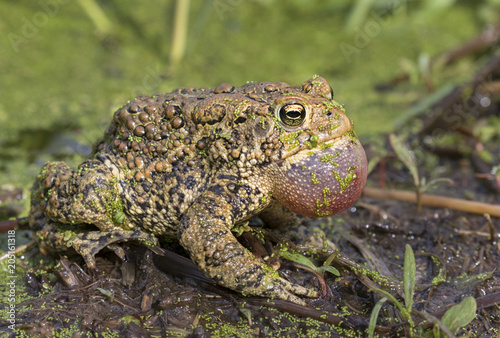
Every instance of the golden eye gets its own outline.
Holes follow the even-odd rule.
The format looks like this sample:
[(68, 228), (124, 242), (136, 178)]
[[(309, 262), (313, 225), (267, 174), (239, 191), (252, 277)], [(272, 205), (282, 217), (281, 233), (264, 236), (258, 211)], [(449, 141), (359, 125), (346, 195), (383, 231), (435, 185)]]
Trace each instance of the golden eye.
[(306, 109), (301, 104), (293, 103), (289, 103), (291, 104), (286, 104), (281, 107), (279, 111), (279, 117), (280, 121), (284, 123), (285, 125), (293, 127), (301, 125), (305, 119), (306, 115)]

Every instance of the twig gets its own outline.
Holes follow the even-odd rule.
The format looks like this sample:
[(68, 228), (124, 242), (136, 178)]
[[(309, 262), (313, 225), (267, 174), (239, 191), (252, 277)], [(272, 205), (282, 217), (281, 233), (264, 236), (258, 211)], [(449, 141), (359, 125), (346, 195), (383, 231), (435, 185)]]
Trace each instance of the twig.
[[(19, 253), (24, 251), (28, 248), (35, 245), (35, 241), (33, 240), (27, 243), (16, 247), (16, 248), (13, 252), (16, 256)], [(12, 252), (7, 252), (5, 254), (0, 257), (0, 261), (2, 261), (10, 256), (12, 253)]]
[(457, 230), (457, 234), (462, 235), (467, 235), (465, 236), (471, 235), (475, 236), (488, 238), (492, 238), (491, 233), (487, 232), (478, 231), (468, 230)]
[(459, 47), (454, 50), (450, 51), (443, 56), (444, 64), (447, 65), (451, 64), (465, 56), (469, 55), (473, 53), (477, 53), (482, 51), (494, 45), (498, 40), (500, 36), (500, 25), (496, 24), (498, 25), (488, 27), (476, 37)]
[(486, 213), (484, 216), (486, 218), (487, 222), (490, 232), (490, 240), (492, 244), (496, 242), (495, 235), (495, 229), (491, 219), (490, 215)]
[[(500, 205), (491, 204), (465, 200), (436, 195), (422, 194), (421, 197), (421, 201), (422, 205), (434, 207), (448, 208), (475, 214), (488, 214), (494, 217), (500, 217)], [(369, 187), (365, 187), (363, 194), (364, 196), (385, 199), (392, 199), (411, 202), (416, 202), (417, 200), (415, 192), (396, 190), (387, 190)]]
[(0, 221), (0, 233), (6, 233), (10, 230), (12, 230), (19, 226), (20, 224), (19, 218), (14, 220), (8, 220)]

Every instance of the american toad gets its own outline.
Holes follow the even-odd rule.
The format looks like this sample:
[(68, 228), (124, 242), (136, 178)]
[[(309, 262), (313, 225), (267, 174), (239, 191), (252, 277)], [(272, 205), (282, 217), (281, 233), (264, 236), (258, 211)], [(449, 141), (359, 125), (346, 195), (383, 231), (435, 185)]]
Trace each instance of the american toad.
[(318, 295), (314, 290), (288, 282), (256, 258), (238, 242), (230, 229), (257, 214), (271, 227), (281, 226), (280, 221), (285, 208), (294, 213), (312, 217), (321, 217), (335, 214), (350, 206), (360, 194), (366, 181), (367, 165), (365, 154), (341, 105), (333, 100), (333, 93), (327, 81), (320, 77), (315, 77), (294, 88), (283, 82), (249, 83), (238, 88), (224, 83), (214, 89), (185, 87), (165, 94), (141, 95), (117, 111), (103, 138), (95, 146), (94, 154), (75, 170), (62, 162), (51, 162), (44, 166), (33, 187), (30, 217), (30, 224), (42, 252), (60, 252), (75, 249), (92, 269), (95, 265), (94, 255), (105, 247), (113, 249), (121, 258), (126, 256), (117, 242), (137, 239), (147, 245), (156, 245), (159, 237), (177, 238), (204, 274), (221, 285), (245, 294), (280, 298), (302, 303), (297, 294), (310, 297)]

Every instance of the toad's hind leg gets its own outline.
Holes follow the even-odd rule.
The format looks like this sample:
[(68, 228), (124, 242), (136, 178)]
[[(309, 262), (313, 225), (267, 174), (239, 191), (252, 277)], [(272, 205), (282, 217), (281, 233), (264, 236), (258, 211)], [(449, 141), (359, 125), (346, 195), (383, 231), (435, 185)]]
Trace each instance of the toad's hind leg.
[(309, 297), (318, 297), (317, 292), (279, 277), (278, 273), (257, 260), (253, 255), (238, 242), (231, 232), (231, 227), (240, 211), (232, 205), (242, 205), (237, 201), (217, 193), (221, 189), (214, 189), (214, 191), (208, 191), (199, 198), (182, 217), (179, 227), (179, 234), (181, 245), (189, 251), (191, 258), (204, 273), (208, 277), (224, 286), (247, 295), (254, 295), (284, 299), (300, 304), (305, 304), (297, 295), (301, 295)]
[(35, 238), (43, 252), (49, 253), (64, 252), (72, 248), (82, 256), (89, 267), (95, 267), (94, 255), (107, 245), (123, 258), (124, 253), (115, 243), (120, 241), (133, 240), (138, 240), (151, 245), (156, 245), (157, 241), (153, 236), (138, 230), (125, 230), (121, 229), (127, 224), (121, 206), (119, 186), (117, 182), (117, 175), (118, 171), (105, 157), (86, 160), (76, 172), (63, 162), (53, 162), (45, 165), (34, 184), (31, 198), (30, 223)]
[(35, 182), (32, 190), (30, 214), (34, 216), (30, 221), (32, 227), (36, 228), (39, 217), (47, 217), (57, 222), (69, 224), (81, 223), (94, 224), (101, 230), (110, 230), (116, 227), (113, 223), (113, 217), (114, 213), (121, 210), (120, 189), (117, 176), (119, 172), (106, 158), (87, 159), (75, 172), (65, 162), (55, 162), (47, 163), (42, 169)]

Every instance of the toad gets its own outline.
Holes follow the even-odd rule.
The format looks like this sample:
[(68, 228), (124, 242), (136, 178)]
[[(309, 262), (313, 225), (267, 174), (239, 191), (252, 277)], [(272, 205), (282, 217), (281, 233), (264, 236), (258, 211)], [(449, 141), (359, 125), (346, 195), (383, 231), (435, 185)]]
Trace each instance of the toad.
[(302, 303), (299, 296), (316, 297), (317, 291), (288, 281), (242, 246), (232, 233), (232, 228), (258, 214), (268, 227), (284, 227), (292, 219), (286, 215), (294, 213), (310, 217), (324, 217), (338, 213), (354, 203), (364, 187), (367, 174), (366, 156), (342, 105), (333, 100), (333, 90), (324, 78), (315, 76), (299, 86), (292, 87), (282, 82), (249, 83), (239, 87), (223, 84), (213, 89), (184, 87), (165, 94), (141, 95), (117, 111), (103, 137), (94, 147), (93, 155), (74, 170), (63, 162), (50, 162), (43, 167), (33, 186), (29, 222), (42, 253), (56, 253), (75, 251), (82, 256), (89, 268), (95, 268), (95, 255), (106, 246), (123, 259), (127, 256), (118, 242), (134, 240), (154, 247), (161, 238), (175, 238), (189, 253), (191, 258), (205, 275), (221, 285), (243, 294), (277, 298)]

